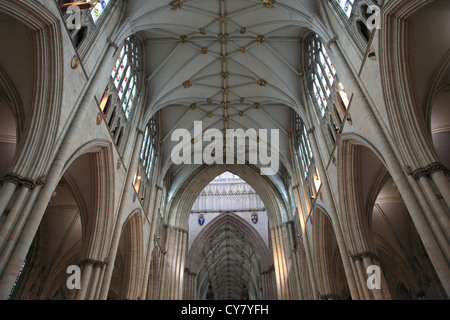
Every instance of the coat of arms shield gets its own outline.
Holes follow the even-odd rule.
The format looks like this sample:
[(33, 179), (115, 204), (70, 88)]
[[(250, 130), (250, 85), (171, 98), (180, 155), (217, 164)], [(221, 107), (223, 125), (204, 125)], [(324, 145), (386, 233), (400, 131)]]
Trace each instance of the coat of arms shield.
[(199, 214), (198, 221), (199, 225), (202, 226), (204, 225), (205, 221), (205, 219), (204, 214)]
[(251, 215), (251, 221), (255, 224), (257, 224), (258, 220), (258, 213), (256, 212), (252, 212)]

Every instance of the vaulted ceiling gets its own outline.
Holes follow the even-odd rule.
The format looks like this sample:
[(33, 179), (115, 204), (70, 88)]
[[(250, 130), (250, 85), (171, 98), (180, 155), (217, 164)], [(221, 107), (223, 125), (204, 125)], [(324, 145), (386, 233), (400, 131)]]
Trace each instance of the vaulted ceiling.
[(147, 88), (146, 104), (148, 117), (161, 109), (163, 161), (169, 167), (171, 152), (178, 141), (172, 142), (170, 137), (174, 129), (183, 128), (193, 132), (194, 121), (203, 121), (203, 132), (209, 128), (226, 129), (280, 129), (280, 160), (286, 163), (289, 158), (289, 136), (292, 115), (290, 109), (302, 110), (301, 69), (301, 56), (299, 39), (310, 29), (320, 29), (317, 0), (230, 0), (140, 1), (128, 1), (125, 15), (129, 17), (121, 28), (120, 35), (124, 38), (130, 34), (139, 34), (145, 41), (146, 63), (145, 75)]

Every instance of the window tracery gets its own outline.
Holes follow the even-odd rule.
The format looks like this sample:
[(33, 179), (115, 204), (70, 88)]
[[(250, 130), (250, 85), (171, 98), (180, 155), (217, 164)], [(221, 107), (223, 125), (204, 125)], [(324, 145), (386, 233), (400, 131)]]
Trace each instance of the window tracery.
[(299, 159), (303, 170), (304, 178), (306, 178), (308, 174), (313, 163), (313, 154), (310, 142), (308, 136), (307, 132), (306, 127), (301, 117), (297, 113), (296, 118), (295, 126), (296, 138), (296, 145)]

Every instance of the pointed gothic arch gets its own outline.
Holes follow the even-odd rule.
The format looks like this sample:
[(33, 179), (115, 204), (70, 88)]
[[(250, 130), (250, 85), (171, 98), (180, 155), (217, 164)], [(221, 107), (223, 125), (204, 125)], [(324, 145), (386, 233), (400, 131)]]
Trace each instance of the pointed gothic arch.
[[(95, 268), (101, 268), (106, 254), (103, 250), (108, 247), (109, 238), (112, 232), (112, 217), (109, 212), (113, 202), (112, 191), (112, 165), (110, 143), (99, 141), (93, 141), (76, 150), (68, 160), (61, 175), (60, 180), (41, 220), (31, 247), (28, 260), (32, 267), (25, 269), (24, 277), (32, 276), (40, 281), (28, 281), (25, 288), (19, 288), (20, 297), (35, 299), (50, 299), (61, 286), (61, 279), (67, 278), (66, 268), (70, 265), (78, 265), (83, 268), (88, 263), (93, 263)], [(92, 289), (85, 292), (88, 299), (92, 299), (96, 292)], [(68, 296), (73, 297), (74, 292), (67, 292)], [(41, 275), (36, 278), (36, 272)]]
[(204, 189), (207, 184), (220, 174), (227, 171), (237, 175), (247, 182), (260, 196), (266, 207), (268, 214), (270, 225), (276, 225), (288, 221), (286, 206), (279, 190), (269, 178), (260, 175), (258, 169), (250, 165), (213, 165), (207, 166), (205, 165), (192, 172), (182, 185), (178, 188), (170, 204), (168, 223), (171, 225), (187, 228), (187, 222), (190, 211), (197, 196)]
[(338, 300), (347, 299), (347, 296), (343, 296), (343, 293), (348, 291), (348, 287), (343, 265), (331, 219), (327, 213), (322, 209), (317, 206), (313, 209), (312, 216), (309, 221), (312, 225), (311, 229), (306, 230), (311, 232), (313, 256), (313, 263), (314, 267), (317, 271), (317, 278), (316, 276), (318, 294), (321, 300)]
[[(270, 300), (276, 298), (270, 294), (276, 291), (269, 285), (275, 286), (273, 275), (270, 271), (273, 267), (273, 257), (270, 256), (268, 248), (259, 234), (250, 224), (231, 212), (224, 212), (209, 223), (200, 233), (194, 241), (188, 255), (186, 266), (186, 272), (196, 274), (197, 281), (196, 285), (189, 288), (187, 293), (192, 297), (194, 296), (198, 299), (205, 299), (210, 279), (204, 276), (206, 272), (200, 272), (205, 266), (203, 265), (204, 255), (204, 248), (207, 244), (209, 239), (216, 235), (225, 227), (230, 227), (242, 233), (255, 250), (259, 262), (257, 274), (263, 277), (259, 279), (253, 279), (252, 286), (248, 289), (253, 291), (253, 295), (254, 299), (266, 299)], [(217, 258), (219, 259), (227, 252), (219, 252)], [(261, 286), (263, 292), (259, 292)], [(262, 276), (269, 273), (269, 276)]]
[[(23, 121), (28, 123), (17, 147), (17, 155), (11, 171), (18, 175), (38, 179), (48, 168), (53, 151), (52, 150), (56, 141), (60, 115), (60, 106), (62, 97), (63, 79), (62, 37), (59, 20), (43, 5), (38, 2), (12, 1), (8, 0), (0, 2), (0, 12), (16, 22), (20, 28), (26, 28), (32, 41), (31, 51), (18, 52), (13, 48), (9, 55), (21, 57), (24, 52), (30, 55), (23, 61), (31, 60), (31, 68), (33, 73), (39, 76), (26, 81), (29, 86), (29, 98), (21, 97), (22, 103), (27, 103), (23, 110)], [(28, 48), (28, 44), (23, 42), (23, 47)], [(3, 41), (9, 41), (5, 37)]]
[(120, 293), (121, 299), (130, 300), (134, 300), (141, 299), (140, 294), (143, 283), (142, 277), (144, 266), (144, 238), (143, 230), (142, 215), (140, 210), (137, 210), (131, 214), (123, 224), (121, 236), (119, 243), (119, 252), (117, 258), (121, 254), (123, 262), (122, 264), (123, 270), (118, 271), (116, 267), (115, 272), (121, 272), (120, 283)]
[[(411, 250), (425, 254), (425, 250), (420, 242), (413, 243), (415, 247), (405, 250), (406, 242), (400, 241), (402, 237), (411, 237), (411, 239), (418, 239), (417, 229), (413, 224), (409, 212), (402, 199), (401, 190), (397, 190), (395, 179), (390, 174), (389, 170), (377, 151), (369, 142), (359, 137), (347, 135), (340, 142), (337, 161), (338, 173), (340, 177), (339, 188), (339, 196), (342, 202), (341, 212), (344, 234), (354, 269), (359, 273), (364, 274), (370, 265), (377, 265), (381, 267), (381, 290), (367, 290), (367, 286), (362, 283), (358, 286), (362, 296), (369, 297), (373, 294), (375, 299), (392, 299), (391, 293), (397, 292), (387, 280), (398, 272), (394, 278), (398, 279), (400, 273), (413, 275), (411, 270), (421, 268), (412, 262)], [(415, 280), (413, 276), (404, 281), (414, 295), (421, 296), (427, 294), (422, 290), (418, 289), (420, 285), (417, 279), (421, 277), (428, 277), (440, 287), (440, 280), (434, 275), (430, 275), (422, 269), (420, 276)], [(388, 180), (395, 185), (394, 189), (397, 193), (397, 199), (393, 199), (392, 189), (388, 192), (391, 196), (386, 199), (380, 199), (380, 193), (385, 190)], [(441, 286), (438, 290), (432, 289), (426, 291), (430, 295), (440, 295), (444, 290)], [(403, 271), (394, 270), (396, 266), (400, 266)], [(427, 258), (426, 263), (432, 264)], [(395, 206), (396, 202), (402, 206)], [(391, 207), (382, 207), (388, 204)], [(390, 235), (385, 231), (389, 229)]]

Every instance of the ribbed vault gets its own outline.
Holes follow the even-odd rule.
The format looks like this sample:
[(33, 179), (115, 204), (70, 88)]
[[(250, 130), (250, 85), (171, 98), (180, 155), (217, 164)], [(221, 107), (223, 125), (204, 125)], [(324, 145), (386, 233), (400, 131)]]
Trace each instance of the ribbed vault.
[(280, 137), (278, 145), (281, 160), (287, 166), (290, 158), (289, 137), (290, 131), (291, 107), (304, 117), (302, 81), (304, 71), (301, 56), (301, 38), (311, 29), (325, 39), (329, 38), (319, 17), (319, 7), (317, 1), (303, 1), (281, 0), (273, 1), (251, 0), (225, 0), (143, 1), (137, 0), (127, 3), (127, 21), (122, 25), (115, 41), (119, 43), (131, 34), (138, 34), (145, 41), (146, 71), (146, 111), (143, 124), (155, 113), (161, 109), (162, 133), (162, 160), (170, 166), (172, 150), (177, 143), (170, 140), (173, 131), (181, 128), (189, 130), (193, 139), (199, 139), (193, 132), (194, 121), (203, 121), (203, 131), (213, 128), (221, 130), (232, 129), (279, 129)]
[(230, 212), (222, 214), (214, 220), (201, 232), (191, 248), (187, 265), (188, 269), (194, 271), (198, 274), (197, 281), (197, 299), (229, 300), (252, 299), (262, 299), (262, 286), (261, 273), (267, 271), (271, 266), (272, 259), (260, 235), (246, 221)]

